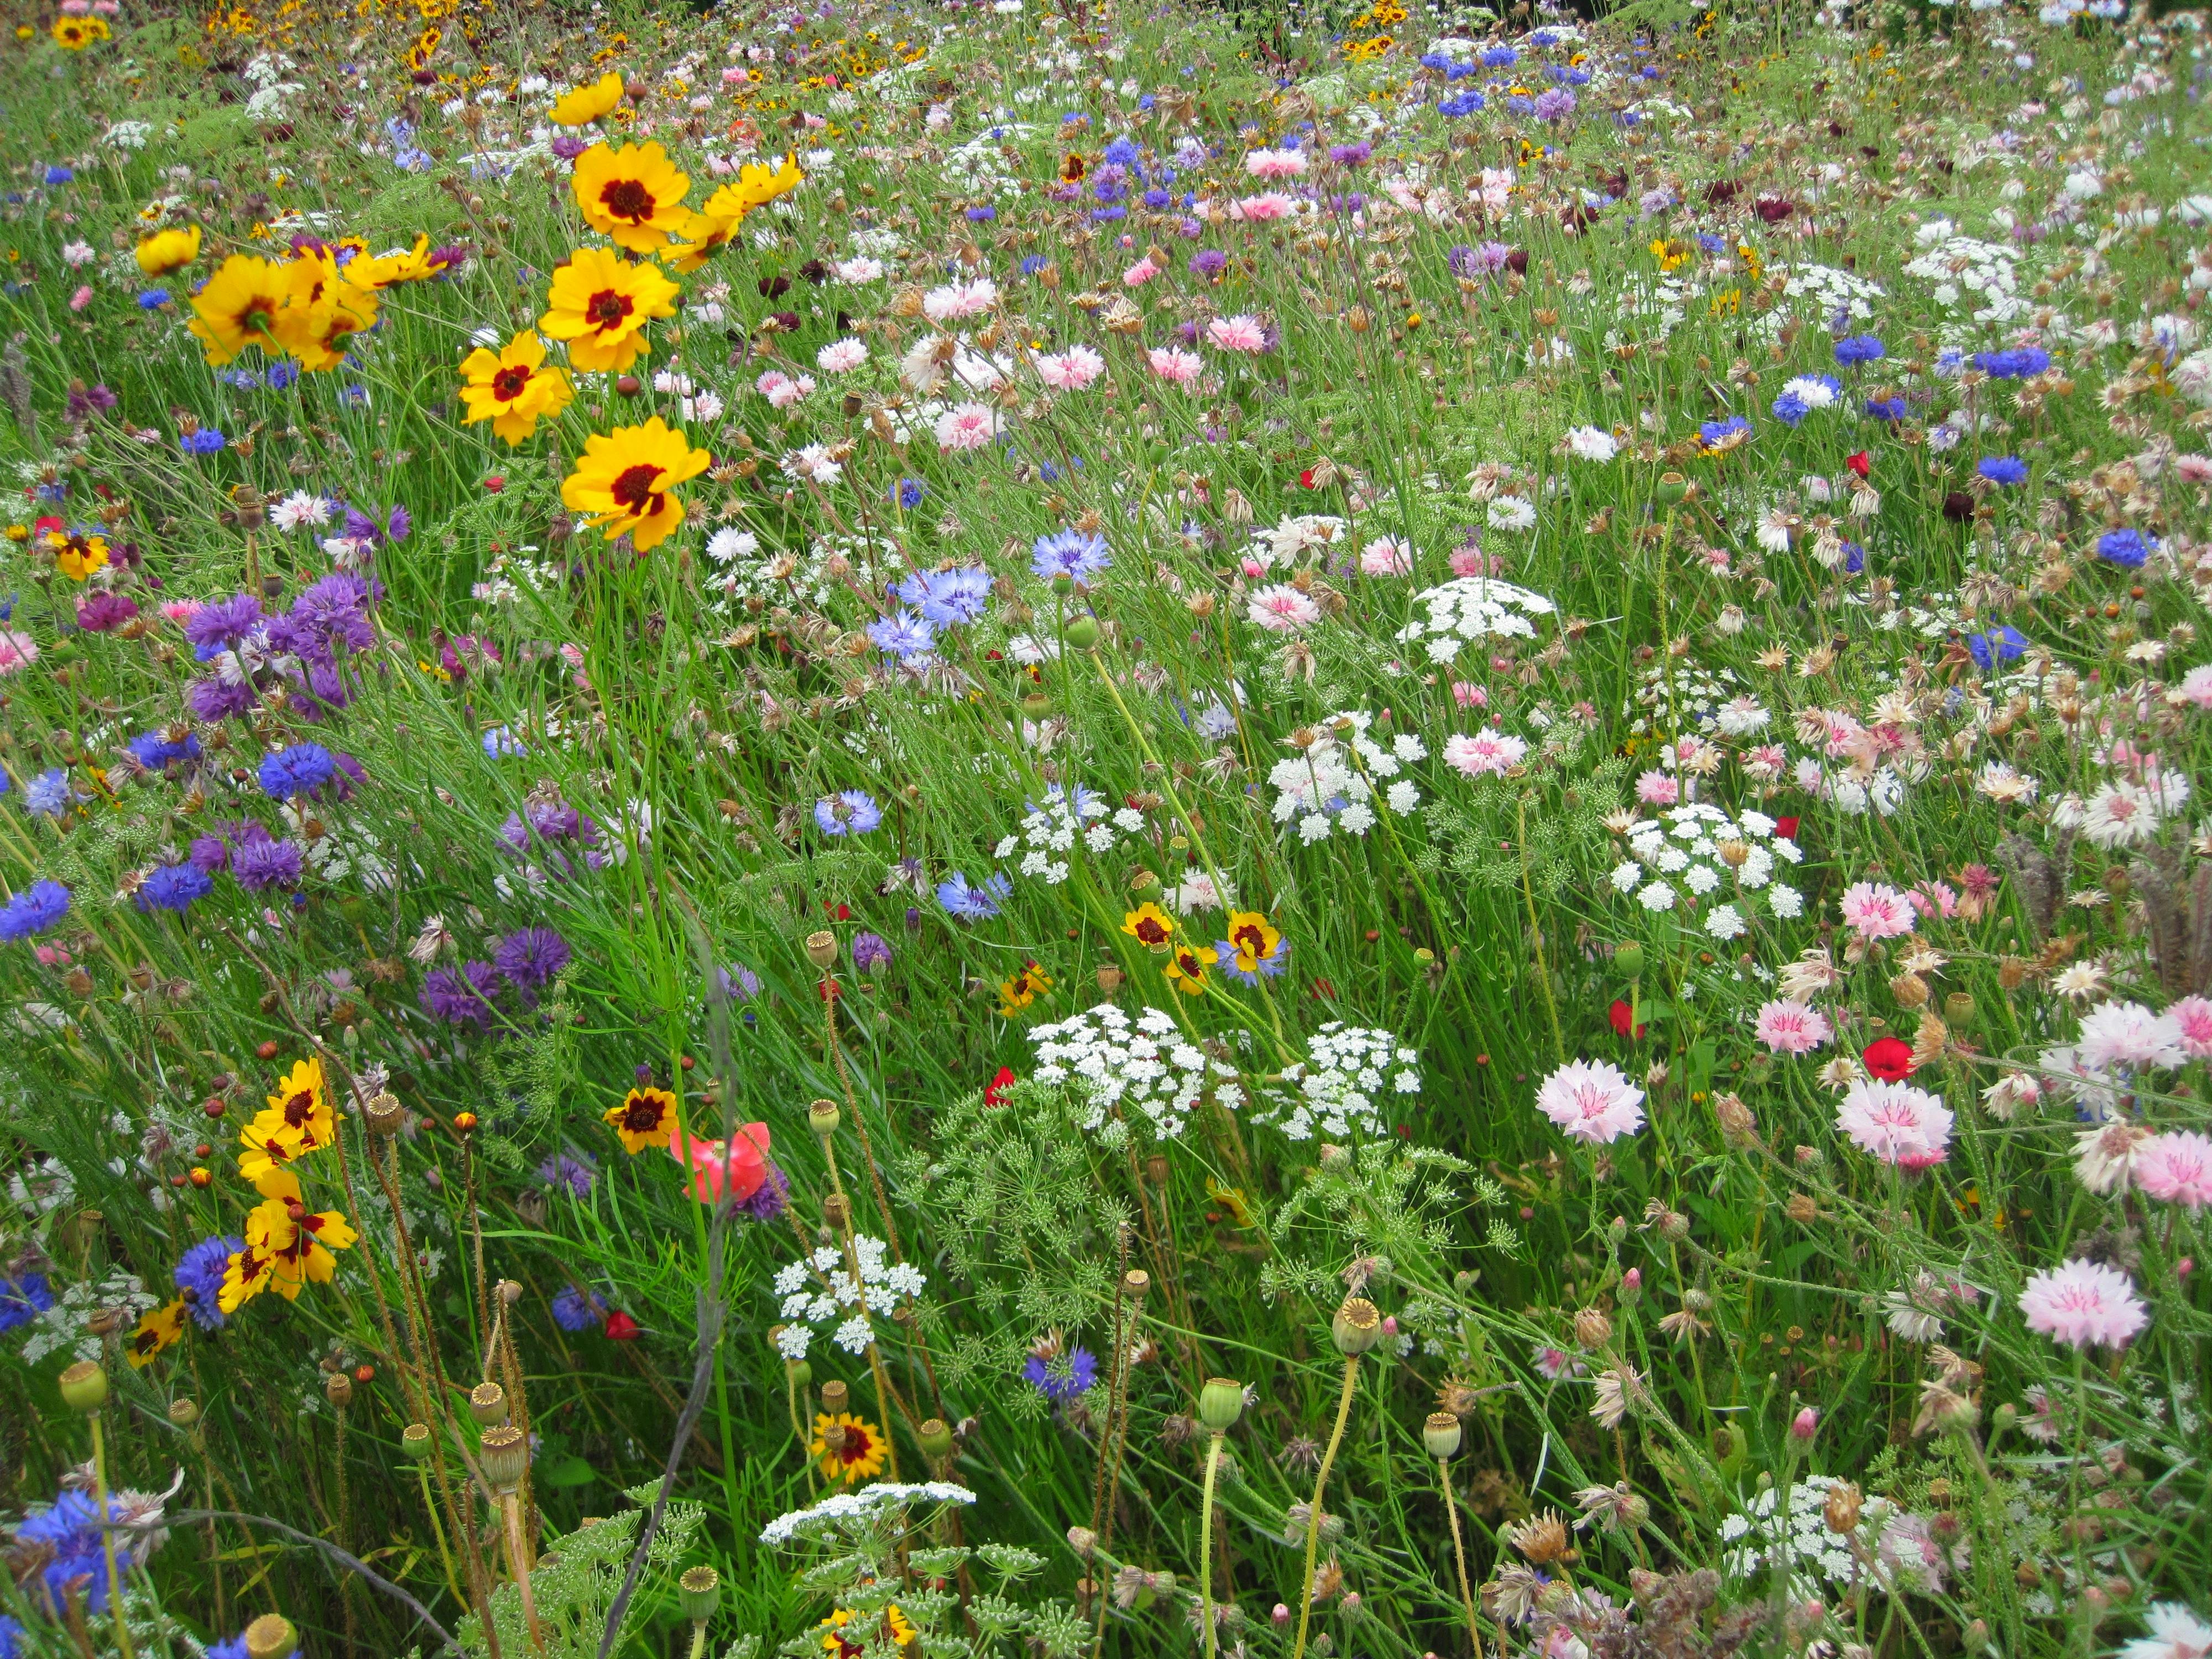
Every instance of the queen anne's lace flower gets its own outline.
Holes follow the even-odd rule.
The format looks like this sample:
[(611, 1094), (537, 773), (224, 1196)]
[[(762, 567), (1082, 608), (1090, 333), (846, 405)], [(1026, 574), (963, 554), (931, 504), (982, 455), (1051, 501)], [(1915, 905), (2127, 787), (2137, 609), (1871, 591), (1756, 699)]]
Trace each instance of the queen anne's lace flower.
[(1038, 1083), (1070, 1085), (1082, 1102), (1078, 1126), (1116, 1147), (1126, 1140), (1133, 1125), (1140, 1125), (1157, 1139), (1176, 1138), (1211, 1089), (1224, 1107), (1233, 1110), (1244, 1103), (1234, 1067), (1216, 1060), (1183, 1036), (1170, 1014), (1146, 1007), (1133, 1019), (1111, 1004), (1101, 1004), (1068, 1020), (1031, 1028), (1039, 1064), (1035, 1075)]
[(1052, 785), (1042, 804), (1032, 803), (1018, 831), (1001, 839), (994, 855), (1002, 860), (1021, 850), (1019, 872), (1055, 886), (1067, 880), (1078, 843), (1087, 853), (1101, 855), (1113, 851), (1123, 836), (1139, 832), (1146, 826), (1142, 813), (1127, 806), (1110, 811), (1106, 799), (1080, 786)]
[(1615, 890), (1625, 896), (1633, 894), (1644, 908), (1662, 912), (1684, 902), (1694, 908), (1715, 895), (1765, 893), (1767, 905), (1777, 916), (1795, 916), (1801, 907), (1799, 893), (1787, 884), (1775, 880), (1777, 860), (1795, 866), (1803, 855), (1793, 840), (1776, 835), (1777, 820), (1753, 810), (1735, 817), (1713, 805), (1690, 802), (1662, 811), (1656, 819), (1640, 820), (1628, 830), (1628, 857), (1614, 867), (1609, 878)]
[(1391, 1032), (1329, 1022), (1310, 1039), (1308, 1060), (1286, 1066), (1280, 1076), (1297, 1093), (1272, 1089), (1264, 1092), (1270, 1107), (1257, 1121), (1276, 1124), (1289, 1139), (1305, 1141), (1319, 1133), (1339, 1136), (1383, 1134), (1389, 1131), (1379, 1104), (1382, 1096), (1419, 1092), (1418, 1049), (1400, 1044)]
[(1414, 605), (1426, 616), (1401, 629), (1396, 636), (1401, 642), (1421, 645), (1433, 662), (1450, 662), (1468, 642), (1490, 638), (1536, 639), (1538, 618), (1555, 614), (1556, 607), (1550, 599), (1534, 591), (1492, 578), (1468, 575), (1425, 590), (1416, 596)]
[[(1426, 759), (1429, 752), (1419, 737), (1402, 731), (1393, 737), (1388, 748), (1370, 734), (1373, 717), (1356, 710), (1334, 714), (1297, 736), (1295, 752), (1271, 767), (1268, 783), (1277, 792), (1272, 813), (1276, 823), (1295, 826), (1301, 839), (1309, 843), (1324, 839), (1334, 827), (1355, 836), (1362, 835), (1377, 821), (1370, 803), (1377, 780), (1395, 780), (1406, 765)], [(1410, 812), (1419, 805), (1419, 791), (1407, 781), (1389, 784), (1385, 799), (1393, 812)]]
[[(825, 1245), (779, 1271), (773, 1283), (784, 1326), (776, 1337), (778, 1349), (787, 1359), (805, 1359), (817, 1327), (835, 1325), (834, 1341), (849, 1353), (863, 1354), (873, 1340), (871, 1320), (887, 1316), (900, 1300), (919, 1297), (927, 1285), (925, 1275), (911, 1264), (889, 1262), (884, 1242), (866, 1235), (854, 1237), (851, 1264), (838, 1248)], [(854, 1264), (860, 1272), (857, 1282), (851, 1269)]]

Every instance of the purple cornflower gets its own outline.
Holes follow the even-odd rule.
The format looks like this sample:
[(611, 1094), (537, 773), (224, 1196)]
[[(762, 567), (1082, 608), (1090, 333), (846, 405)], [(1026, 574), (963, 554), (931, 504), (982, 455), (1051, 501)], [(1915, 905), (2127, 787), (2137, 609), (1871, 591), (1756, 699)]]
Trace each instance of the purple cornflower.
[(313, 793), (331, 779), (337, 765), (331, 753), (319, 744), (300, 742), (265, 757), (258, 768), (258, 781), (264, 793), (275, 799), (283, 799)]
[(1534, 101), (1534, 112), (1538, 118), (1549, 122), (1563, 120), (1576, 111), (1577, 101), (1573, 92), (1564, 87), (1555, 87), (1538, 94)]
[(974, 622), (983, 615), (990, 593), (989, 572), (980, 567), (957, 567), (951, 569), (919, 572), (897, 584), (893, 590), (902, 601), (918, 610), (926, 621), (936, 627), (958, 626)]
[(1079, 1397), (1091, 1388), (1097, 1379), (1097, 1359), (1086, 1350), (1079, 1346), (1051, 1358), (1032, 1353), (1024, 1366), (1023, 1376), (1050, 1401), (1060, 1402)]
[(1048, 580), (1064, 576), (1078, 582), (1089, 583), (1107, 568), (1112, 561), (1105, 539), (1097, 533), (1071, 528), (1036, 538), (1032, 549), (1032, 572)]
[(1218, 279), (1227, 269), (1229, 263), (1228, 255), (1218, 250), (1206, 249), (1194, 253), (1187, 263), (1190, 273), (1209, 281)]
[(570, 1285), (564, 1287), (551, 1298), (550, 1311), (556, 1322), (565, 1333), (576, 1334), (603, 1325), (606, 1313), (606, 1304), (597, 1294)]
[(241, 887), (255, 893), (273, 887), (291, 887), (300, 883), (304, 870), (304, 848), (291, 839), (276, 840), (263, 836), (243, 839), (231, 854), (231, 872)]
[(79, 604), (76, 611), (76, 623), (79, 629), (90, 633), (104, 633), (114, 631), (137, 616), (139, 608), (136, 602), (125, 595), (112, 592), (94, 594)]
[(854, 935), (851, 944), (851, 952), (855, 969), (863, 972), (872, 973), (890, 965), (893, 957), (890, 946), (882, 937), (872, 932), (862, 932)]
[(229, 854), (228, 846), (222, 839), (213, 835), (195, 838), (191, 843), (187, 854), (189, 860), (204, 873), (211, 876), (222, 871), (228, 865)]
[(265, 620), (259, 599), (242, 592), (231, 599), (204, 604), (183, 623), (183, 631), (199, 660), (207, 660), (222, 651), (233, 649)]
[(1012, 881), (1001, 872), (991, 875), (981, 885), (970, 886), (963, 872), (955, 871), (948, 879), (938, 884), (935, 894), (940, 904), (952, 918), (970, 922), (991, 919), (1000, 913), (1000, 901), (1011, 894)]
[[(73, 1593), (82, 1593), (81, 1605), (87, 1613), (97, 1614), (107, 1612), (110, 1587), (101, 1522), (122, 1520), (112, 1497), (104, 1509), (88, 1494), (64, 1489), (52, 1505), (32, 1513), (15, 1529), (16, 1544), (46, 1547), (31, 1553), (33, 1560), (44, 1559), (43, 1586), (52, 1608), (70, 1605)], [(126, 1571), (133, 1562), (128, 1548), (136, 1534), (120, 1531), (112, 1534), (116, 1568)]]
[(434, 1018), (450, 1025), (472, 1024), (482, 1030), (489, 1025), (496, 1014), (489, 1000), (497, 981), (497, 972), (489, 963), (474, 960), (465, 962), (458, 968), (438, 968), (427, 974), (419, 994), (420, 1005)]
[(194, 682), (186, 690), (186, 704), (195, 718), (210, 726), (229, 718), (243, 716), (256, 706), (257, 697), (253, 685), (245, 681), (230, 682), (216, 677)]
[(812, 812), (818, 829), (826, 836), (836, 836), (867, 834), (881, 824), (882, 811), (871, 795), (861, 790), (848, 790), (817, 799)]
[(573, 1196), (579, 1198), (588, 1197), (592, 1190), (597, 1171), (596, 1162), (587, 1155), (570, 1148), (548, 1156), (538, 1167), (538, 1178), (549, 1188), (565, 1187)]
[(173, 1281), (185, 1302), (190, 1317), (204, 1330), (222, 1329), (227, 1322), (218, 1301), (229, 1257), (245, 1248), (241, 1238), (218, 1236), (201, 1241), (185, 1252), (173, 1272)]
[(137, 890), (137, 905), (143, 912), (163, 908), (180, 914), (212, 890), (212, 879), (190, 863), (161, 866), (149, 874)]
[(733, 1206), (737, 1212), (759, 1221), (774, 1221), (782, 1215), (788, 1204), (790, 1184), (788, 1177), (775, 1162), (765, 1163), (762, 1183), (753, 1193)]
[(498, 943), (494, 953), (494, 964), (501, 977), (527, 994), (543, 988), (568, 963), (574, 952), (560, 933), (549, 927), (523, 927)]
[(1340, 166), (1355, 166), (1363, 164), (1371, 158), (1373, 152), (1372, 144), (1365, 140), (1352, 143), (1334, 145), (1330, 148), (1328, 154), (1331, 161)]
[(753, 970), (743, 963), (733, 963), (726, 968), (717, 968), (714, 972), (715, 991), (725, 1001), (750, 1000), (759, 997), (762, 984)]
[(1449, 267), (1455, 276), (1471, 279), (1491, 276), (1505, 268), (1511, 250), (1504, 243), (1492, 240), (1472, 246), (1459, 245), (1451, 248), (1448, 256)]

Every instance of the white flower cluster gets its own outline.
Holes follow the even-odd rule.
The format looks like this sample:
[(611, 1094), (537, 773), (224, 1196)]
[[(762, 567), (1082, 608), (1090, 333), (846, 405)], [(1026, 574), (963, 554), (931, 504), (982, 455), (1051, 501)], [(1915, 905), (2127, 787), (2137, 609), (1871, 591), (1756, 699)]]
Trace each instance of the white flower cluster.
[(1425, 745), (1413, 733), (1398, 732), (1387, 750), (1369, 733), (1372, 717), (1355, 710), (1334, 714), (1292, 739), (1298, 750), (1271, 768), (1268, 782), (1277, 792), (1272, 814), (1277, 823), (1295, 823), (1301, 839), (1310, 844), (1327, 837), (1333, 825), (1355, 836), (1362, 835), (1377, 821), (1371, 805), (1376, 780), (1389, 780), (1384, 798), (1391, 811), (1403, 815), (1419, 806), (1419, 792), (1412, 781), (1396, 777), (1405, 765), (1428, 758)]
[[(1629, 857), (1614, 868), (1609, 879), (1619, 894), (1633, 895), (1645, 909), (1656, 913), (1675, 909), (1686, 890), (1691, 908), (1731, 885), (1741, 894), (1767, 890), (1768, 906), (1778, 918), (1790, 919), (1802, 913), (1802, 898), (1794, 887), (1774, 879), (1777, 859), (1795, 865), (1803, 857), (1794, 841), (1776, 836), (1777, 820), (1753, 810), (1736, 817), (1710, 804), (1691, 803), (1668, 809), (1655, 820), (1639, 820), (1628, 832)], [(1746, 931), (1745, 919), (1733, 902), (1720, 902), (1709, 912), (1705, 930), (1716, 939), (1729, 939)]]
[(1786, 296), (1809, 300), (1821, 316), (1831, 320), (1842, 314), (1855, 323), (1872, 320), (1875, 303), (1887, 297), (1881, 286), (1853, 273), (1824, 264), (1810, 262), (1789, 266), (1783, 290)]
[(1001, 839), (994, 855), (1002, 860), (1025, 847), (1018, 867), (1022, 873), (1054, 885), (1066, 882), (1071, 872), (1070, 855), (1079, 838), (1091, 854), (1104, 854), (1119, 844), (1117, 831), (1134, 835), (1145, 829), (1146, 820), (1139, 811), (1125, 805), (1110, 815), (1104, 798), (1078, 785), (1072, 794), (1060, 785), (1053, 785), (1042, 805), (1032, 803), (1018, 831)]
[(20, 1356), (26, 1365), (36, 1366), (55, 1353), (67, 1349), (76, 1360), (97, 1363), (102, 1359), (103, 1338), (88, 1333), (86, 1327), (96, 1310), (120, 1310), (127, 1328), (159, 1304), (160, 1298), (148, 1291), (142, 1279), (118, 1267), (112, 1267), (97, 1285), (84, 1279), (68, 1286), (52, 1304), (27, 1323)]
[(1747, 1579), (1769, 1569), (1782, 1569), (1794, 1580), (1850, 1584), (1858, 1573), (1858, 1559), (1875, 1558), (1882, 1528), (1897, 1513), (1888, 1500), (1871, 1494), (1863, 1499), (1858, 1525), (1850, 1534), (1839, 1534), (1828, 1529), (1824, 1514), (1830, 1492), (1842, 1483), (1834, 1477), (1816, 1474), (1790, 1487), (1786, 1516), (1778, 1513), (1781, 1495), (1771, 1486), (1753, 1495), (1743, 1511), (1729, 1516), (1719, 1527), (1725, 1569), (1732, 1577)]
[(1033, 1027), (1030, 1034), (1037, 1048), (1036, 1081), (1047, 1084), (1073, 1083), (1085, 1102), (1079, 1126), (1113, 1146), (1126, 1141), (1132, 1122), (1141, 1121), (1157, 1139), (1179, 1136), (1210, 1087), (1217, 1088), (1223, 1104), (1234, 1110), (1243, 1103), (1234, 1068), (1212, 1058), (1182, 1035), (1170, 1014), (1147, 1006), (1134, 1020), (1111, 1004), (1102, 1004), (1066, 1021)]
[(1377, 1100), (1382, 1093), (1413, 1094), (1420, 1089), (1418, 1049), (1401, 1045), (1390, 1031), (1329, 1022), (1310, 1039), (1308, 1060), (1285, 1067), (1281, 1077), (1297, 1089), (1295, 1095), (1271, 1090), (1267, 1095), (1277, 1109), (1256, 1121), (1274, 1123), (1290, 1139), (1304, 1141), (1319, 1133), (1339, 1136), (1388, 1133)]
[(1709, 736), (1721, 727), (1723, 709), (1742, 692), (1742, 683), (1731, 669), (1708, 670), (1692, 664), (1678, 663), (1671, 665), (1656, 664), (1645, 672), (1634, 703), (1648, 713), (1640, 725), (1640, 732), (1670, 737), (1676, 726)]
[(2027, 312), (2029, 302), (2019, 295), (2016, 255), (2011, 247), (1962, 235), (1940, 234), (1949, 229), (1947, 222), (1936, 221), (1920, 228), (1919, 239), (1932, 245), (1903, 267), (1907, 274), (1933, 283), (1934, 300), (1948, 309), (1971, 307), (1972, 319), (1979, 323), (2002, 324)]
[(779, 1271), (772, 1285), (781, 1301), (779, 1316), (785, 1322), (776, 1339), (779, 1350), (786, 1359), (805, 1359), (817, 1326), (836, 1325), (832, 1340), (849, 1353), (863, 1354), (874, 1340), (870, 1319), (888, 1314), (899, 1299), (917, 1297), (926, 1286), (926, 1277), (911, 1264), (889, 1262), (885, 1243), (869, 1235), (854, 1236), (851, 1261), (860, 1271), (857, 1283), (842, 1250), (825, 1245)]
[(1422, 644), (1432, 662), (1450, 662), (1467, 643), (1487, 638), (1535, 639), (1537, 618), (1555, 614), (1556, 607), (1549, 598), (1528, 589), (1489, 577), (1461, 577), (1417, 594), (1414, 604), (1426, 611), (1426, 618), (1409, 624), (1395, 635), (1401, 642)]
[(760, 1534), (760, 1541), (775, 1547), (799, 1539), (813, 1539), (853, 1528), (872, 1525), (889, 1512), (921, 1504), (972, 1504), (979, 1496), (972, 1489), (944, 1480), (921, 1483), (878, 1482), (856, 1491), (837, 1492), (805, 1509), (787, 1512), (771, 1521)]

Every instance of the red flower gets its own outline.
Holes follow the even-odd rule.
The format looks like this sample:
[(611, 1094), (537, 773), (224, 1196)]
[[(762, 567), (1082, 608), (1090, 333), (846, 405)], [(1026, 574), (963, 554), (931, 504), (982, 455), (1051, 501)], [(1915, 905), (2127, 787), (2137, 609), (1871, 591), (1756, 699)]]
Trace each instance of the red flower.
[(1299, 475), (1301, 485), (1304, 488), (1310, 489), (1316, 488), (1314, 470), (1310, 468), (1303, 471)]
[(988, 1107), (996, 1108), (1001, 1104), (1006, 1090), (1018, 1080), (1011, 1067), (1001, 1066), (984, 1091), (984, 1103)]
[(1630, 1003), (1624, 1000), (1615, 1000), (1611, 1005), (1607, 1013), (1613, 1029), (1617, 1035), (1638, 1040), (1643, 1037), (1647, 1029), (1646, 1024), (1636, 1023), (1632, 1034), (1631, 1023), (1633, 1016)]
[(835, 920), (842, 921), (852, 920), (852, 913), (849, 905), (842, 902), (833, 905), (826, 900), (823, 903), (824, 912)]
[(1853, 473), (1863, 479), (1870, 476), (1870, 456), (1868, 452), (1861, 451), (1846, 457), (1846, 465)]
[(1775, 824), (1775, 834), (1781, 838), (1795, 841), (1798, 831), (1800, 818), (1796, 815), (1778, 818)]
[(1898, 1037), (1880, 1038), (1863, 1050), (1862, 1059), (1869, 1072), (1875, 1078), (1887, 1081), (1902, 1081), (1915, 1070), (1912, 1046)]
[(625, 1341), (636, 1340), (640, 1333), (638, 1324), (633, 1317), (624, 1311), (617, 1310), (609, 1314), (605, 1323), (605, 1334), (611, 1340)]
[(482, 481), (482, 486), (487, 493), (496, 495), (503, 492), (506, 486), (506, 480), (502, 474), (491, 474), (485, 477)]

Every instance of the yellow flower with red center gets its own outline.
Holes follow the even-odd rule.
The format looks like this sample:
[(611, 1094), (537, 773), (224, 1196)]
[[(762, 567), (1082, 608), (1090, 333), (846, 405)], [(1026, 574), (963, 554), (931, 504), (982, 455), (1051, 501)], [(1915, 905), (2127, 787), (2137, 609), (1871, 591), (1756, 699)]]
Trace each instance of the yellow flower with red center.
[(608, 1109), (602, 1117), (619, 1135), (627, 1152), (634, 1155), (651, 1146), (669, 1147), (678, 1123), (678, 1100), (672, 1092), (658, 1087), (640, 1087), (630, 1090), (621, 1104)]
[(290, 276), (283, 266), (252, 255), (233, 255), (227, 258), (193, 297), (194, 318), (188, 331), (203, 341), (209, 362), (218, 367), (229, 363), (250, 344), (277, 356), (287, 349), (276, 333), (277, 319), (291, 293)]
[(217, 1298), (219, 1310), (226, 1315), (235, 1312), (240, 1306), (268, 1288), (273, 1264), (270, 1259), (249, 1247), (234, 1253), (227, 1259), (225, 1274)]
[[(822, 1622), (823, 1650), (836, 1659), (861, 1659), (874, 1635), (866, 1634), (860, 1643), (848, 1638), (844, 1632), (859, 1615), (849, 1610), (837, 1609)], [(914, 1641), (916, 1632), (914, 1626), (896, 1604), (887, 1604), (883, 1612), (883, 1629), (902, 1650)]]
[(336, 1139), (336, 1120), (319, 1059), (311, 1058), (296, 1062), (275, 1093), (266, 1097), (268, 1105), (241, 1133), (240, 1174), (256, 1182), (299, 1157), (329, 1146)]
[(172, 273), (197, 259), (201, 249), (204, 232), (196, 225), (182, 228), (160, 230), (137, 242), (135, 252), (136, 261), (144, 276), (157, 278)]
[(624, 92), (621, 75), (611, 71), (593, 83), (570, 90), (553, 103), (549, 118), (556, 125), (573, 127), (584, 125), (611, 112), (620, 102)]
[(288, 1300), (295, 1300), (307, 1282), (330, 1283), (335, 1273), (334, 1250), (351, 1248), (358, 1237), (340, 1212), (307, 1212), (299, 1181), (289, 1170), (273, 1169), (254, 1182), (264, 1200), (246, 1218), (246, 1251), (267, 1260), (268, 1269), (258, 1287), (273, 1288)]
[(276, 336), (307, 370), (318, 372), (333, 369), (344, 359), (347, 337), (374, 325), (378, 306), (376, 293), (355, 283), (330, 249), (305, 249), (283, 270), (288, 282), (287, 302), (276, 316)]
[(587, 222), (626, 249), (648, 253), (660, 247), (684, 227), (691, 215), (683, 204), (690, 187), (689, 177), (678, 170), (657, 142), (614, 149), (603, 143), (586, 151), (575, 163), (573, 182), (576, 199)]
[(663, 257), (678, 270), (689, 273), (726, 243), (750, 213), (797, 188), (805, 179), (793, 156), (787, 155), (775, 167), (751, 162), (740, 168), (738, 179), (718, 190), (697, 213), (691, 214), (678, 234), (682, 240), (664, 251)]
[(1001, 1006), (1000, 1012), (1002, 1018), (1011, 1018), (1029, 1006), (1040, 995), (1050, 992), (1054, 981), (1031, 960), (1018, 971), (1000, 983)]
[(1125, 915), (1122, 930), (1156, 953), (1164, 953), (1170, 947), (1176, 924), (1156, 903), (1148, 902)]
[(558, 415), (571, 401), (574, 393), (564, 370), (544, 367), (545, 346), (535, 331), (522, 330), (497, 355), (484, 348), (477, 349), (461, 365), (465, 423), (491, 420), (494, 432), (513, 447), (531, 437), (539, 420)]
[(672, 534), (686, 515), (674, 488), (704, 471), (712, 459), (707, 450), (693, 449), (683, 430), (668, 428), (657, 415), (642, 425), (616, 428), (611, 434), (591, 435), (574, 471), (562, 483), (562, 501), (571, 509), (585, 515), (611, 539), (629, 533), (638, 552), (648, 551)]
[(182, 1338), (186, 1316), (186, 1304), (180, 1297), (165, 1306), (145, 1313), (126, 1343), (126, 1357), (133, 1369), (141, 1369)]
[(361, 256), (347, 263), (346, 276), (360, 288), (378, 291), (394, 285), (433, 279), (453, 267), (453, 260), (449, 252), (431, 249), (428, 234), (418, 233), (412, 249), (372, 257)]
[(56, 21), (52, 29), (52, 37), (58, 46), (65, 50), (74, 52), (82, 51), (94, 41), (110, 38), (110, 29), (105, 20), (98, 17), (64, 16)]
[(1163, 971), (1165, 976), (1182, 993), (1191, 995), (1202, 994), (1205, 990), (1210, 958), (1207, 953), (1186, 945), (1174, 948)]
[(81, 582), (109, 562), (108, 548), (105, 538), (95, 533), (55, 529), (47, 531), (44, 542), (59, 570), (73, 580)]
[(1231, 911), (1228, 920), (1228, 940), (1233, 950), (1233, 965), (1242, 975), (1254, 975), (1275, 956), (1281, 937), (1260, 913)]
[(653, 264), (631, 264), (610, 249), (582, 249), (554, 272), (548, 289), (548, 309), (538, 325), (547, 337), (568, 342), (569, 364), (580, 371), (623, 373), (647, 349), (642, 331), (648, 319), (673, 316), (679, 287)]
[[(886, 1463), (886, 1444), (881, 1431), (873, 1424), (848, 1413), (816, 1414), (811, 1452), (820, 1460), (824, 1474), (850, 1486), (879, 1474)], [(832, 1430), (842, 1430), (842, 1435), (832, 1435)]]
[(1689, 261), (1694, 250), (1692, 244), (1680, 238), (1669, 239), (1655, 239), (1649, 244), (1649, 251), (1663, 271), (1671, 272)]

